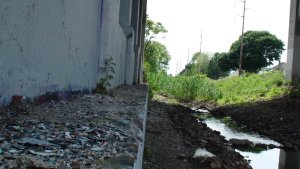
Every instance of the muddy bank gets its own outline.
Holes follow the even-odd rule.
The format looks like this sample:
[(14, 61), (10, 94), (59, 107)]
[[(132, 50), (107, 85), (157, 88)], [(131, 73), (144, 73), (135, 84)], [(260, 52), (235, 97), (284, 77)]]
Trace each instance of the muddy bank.
[[(219, 132), (213, 131), (207, 127), (205, 123), (198, 122), (197, 119), (192, 116), (193, 111), (189, 108), (179, 105), (173, 105), (165, 103), (162, 101), (157, 99), (149, 103), (146, 133), (145, 151), (143, 169), (178, 168), (231, 168), (233, 169), (238, 168), (242, 169), (251, 168), (248, 163), (240, 154), (236, 152), (229, 146), (223, 136), (220, 136)], [(198, 148), (204, 149), (214, 155), (213, 157), (193, 157)]]
[(243, 125), (262, 135), (266, 136), (273, 140), (277, 141), (283, 145), (285, 149), (300, 150), (300, 98), (291, 98), (286, 96), (284, 97), (278, 98), (266, 101), (258, 102), (251, 106), (245, 107), (221, 107), (215, 108), (210, 112), (215, 116), (221, 117), (225, 116), (229, 116), (235, 121), (239, 124)]

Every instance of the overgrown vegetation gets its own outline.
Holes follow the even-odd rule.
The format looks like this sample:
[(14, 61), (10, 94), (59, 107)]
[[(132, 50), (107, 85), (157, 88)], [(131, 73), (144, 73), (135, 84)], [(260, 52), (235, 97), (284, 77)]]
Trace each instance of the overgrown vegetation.
[(283, 73), (278, 71), (273, 71), (261, 75), (257, 74), (248, 74), (244, 77), (238, 77), (236, 76), (231, 78), (221, 79), (216, 81), (216, 87), (222, 91), (224, 97), (223, 97), (216, 102), (221, 105), (228, 104), (251, 102), (263, 99), (269, 99), (281, 95), (285, 94), (289, 91), (286, 85), (283, 85), (286, 83), (285, 78)]
[(281, 95), (288, 93), (288, 88), (286, 84), (285, 78), (283, 72), (273, 71), (262, 75), (256, 74), (248, 74), (244, 77), (235, 77), (217, 80), (212, 80), (208, 78), (204, 75), (198, 75), (189, 77), (183, 76), (170, 77), (163, 73), (158, 74), (150, 73), (146, 76), (151, 89), (157, 92), (165, 94), (178, 100), (182, 102), (190, 102), (196, 100), (203, 100), (216, 103), (220, 105), (231, 104), (244, 103), (251, 102), (259, 100), (268, 99)]
[(222, 98), (222, 93), (217, 89), (212, 81), (204, 75), (198, 75), (190, 77), (180, 76), (172, 77), (165, 75), (167, 74), (162, 73), (158, 74), (150, 73), (147, 75), (147, 79), (151, 89), (157, 92), (159, 92), (173, 97), (179, 101), (183, 102), (187, 102), (192, 101), (196, 99), (201, 100), (216, 101), (221, 98)]
[(110, 55), (110, 57), (104, 60), (105, 67), (104, 65), (104, 67), (100, 67), (100, 71), (101, 69), (105, 75), (103, 79), (102, 77), (100, 80), (100, 83), (97, 84), (97, 87), (95, 91), (98, 93), (105, 94), (107, 91), (107, 87), (111, 87), (111, 85), (108, 80), (111, 79), (113, 79), (113, 75), (109, 74), (111, 73), (115, 73), (114, 68), (113, 66), (117, 66), (116, 65), (113, 61), (113, 59)]
[(293, 98), (300, 97), (300, 83), (296, 80), (292, 81), (294, 80), (290, 80), (288, 81), (289, 89), (289, 94), (288, 92), (289, 97)]
[[(168, 32), (161, 22), (155, 22), (147, 17), (146, 26), (146, 31), (143, 67), (145, 71), (145, 78), (149, 86), (149, 99), (153, 98), (153, 91), (164, 94), (181, 102), (204, 101), (214, 102), (220, 105), (224, 105), (228, 104), (235, 105), (245, 105), (258, 100), (269, 99), (290, 92), (290, 97), (297, 97), (299, 95), (299, 89), (295, 88), (289, 89), (283, 73), (274, 71), (261, 75), (248, 73), (243, 77), (236, 77), (220, 79), (228, 76), (230, 70), (236, 70), (239, 59), (234, 59), (230, 57), (239, 58), (239, 40), (233, 43), (228, 53), (217, 53), (213, 54), (205, 53), (201, 53), (201, 58), (199, 52), (194, 54), (191, 60), (180, 74), (174, 77), (170, 76), (166, 73), (171, 58), (165, 46), (159, 42), (155, 40), (157, 36)], [(273, 60), (280, 60), (280, 55), (284, 49), (282, 41), (278, 39), (273, 35), (266, 31), (248, 31), (245, 35), (245, 41), (243, 65), (243, 70), (249, 72), (256, 72), (261, 68), (272, 64)], [(227, 60), (231, 62), (223, 62), (225, 57)], [(256, 48), (251, 48), (252, 45)]]

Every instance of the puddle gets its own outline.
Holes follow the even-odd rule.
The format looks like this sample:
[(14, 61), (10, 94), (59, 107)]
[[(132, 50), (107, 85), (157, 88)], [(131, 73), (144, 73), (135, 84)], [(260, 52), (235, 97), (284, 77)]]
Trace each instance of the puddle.
[[(276, 149), (263, 149), (254, 147), (253, 149), (244, 150), (238, 149), (235, 150), (245, 157), (245, 159), (250, 160), (250, 165), (255, 169), (300, 169), (300, 151), (295, 152), (291, 151), (285, 151), (282, 149), (274, 148)], [(272, 144), (278, 146), (282, 145), (281, 144), (266, 137), (263, 137), (256, 133), (252, 132), (244, 132), (244, 128), (237, 129), (235, 125), (234, 127), (224, 123), (221, 119), (210, 117), (212, 118), (205, 118), (204, 122), (206, 123), (208, 127), (212, 129), (220, 132), (220, 134), (224, 136), (227, 140), (233, 139), (247, 139), (255, 144), (259, 143), (264, 144)], [(198, 116), (210, 114), (206, 110), (200, 109), (194, 109), (194, 110), (202, 113)]]
[(244, 152), (239, 150), (235, 150), (245, 157), (245, 159), (250, 160), (251, 160), (250, 164), (253, 168), (254, 169), (262, 169), (260, 168), (267, 169), (300, 169), (300, 151), (295, 152), (291, 151), (287, 151), (280, 149), (269, 149), (258, 154), (249, 152)]
[(227, 140), (229, 140), (233, 138), (238, 139), (247, 139), (252, 142), (256, 144), (258, 143), (265, 144), (272, 144), (278, 146), (280, 146), (280, 143), (276, 142), (265, 137), (263, 137), (257, 134), (252, 132), (252, 133), (241, 132), (236, 130), (229, 127), (229, 125), (223, 123), (220, 119), (214, 118), (209, 118), (204, 121), (207, 125), (211, 129), (219, 131)]

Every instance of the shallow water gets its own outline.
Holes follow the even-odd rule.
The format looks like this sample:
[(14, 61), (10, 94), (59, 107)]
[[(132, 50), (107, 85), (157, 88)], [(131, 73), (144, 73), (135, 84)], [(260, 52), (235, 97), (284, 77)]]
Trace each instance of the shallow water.
[(251, 133), (239, 132), (231, 128), (227, 125), (223, 123), (220, 119), (214, 118), (209, 118), (204, 121), (207, 125), (211, 129), (219, 131), (221, 134), (221, 135), (225, 136), (226, 139), (229, 140), (233, 138), (238, 139), (247, 139), (250, 141), (251, 141), (256, 144), (256, 143), (269, 144), (273, 144), (277, 146), (280, 146), (280, 143), (274, 141), (265, 137), (263, 137), (255, 133)]
[[(251, 160), (250, 165), (255, 169), (300, 169), (300, 151), (294, 152), (293, 151), (287, 152), (282, 149), (275, 148), (277, 149), (270, 149), (255, 151), (250, 152), (249, 150), (235, 150), (242, 155), (248, 160)], [(219, 131), (221, 135), (222, 135), (228, 140), (233, 138), (238, 139), (247, 139), (255, 143), (269, 144), (273, 144), (279, 146), (280, 146), (280, 143), (274, 141), (266, 137), (263, 137), (256, 133), (250, 132), (252, 133), (241, 132), (231, 128), (226, 124), (223, 123), (220, 119), (214, 118), (209, 118), (203, 121), (208, 127), (214, 130)]]

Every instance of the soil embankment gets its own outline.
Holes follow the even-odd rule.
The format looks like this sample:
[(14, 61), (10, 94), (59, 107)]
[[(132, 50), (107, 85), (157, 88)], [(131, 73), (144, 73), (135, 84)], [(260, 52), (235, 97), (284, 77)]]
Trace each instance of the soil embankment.
[[(223, 136), (220, 136), (219, 132), (213, 131), (207, 127), (205, 123), (198, 122), (196, 118), (192, 116), (193, 111), (190, 108), (179, 105), (172, 105), (158, 101), (153, 101), (149, 103), (148, 112), (146, 134), (145, 151), (143, 168), (146, 169), (165, 168), (169, 169), (184, 168), (208, 168), (240, 168), (242, 169), (251, 168), (248, 163), (240, 154), (236, 152), (229, 146)], [(205, 149), (216, 156), (213, 157), (198, 157), (194, 158), (194, 152), (200, 148)]]
[[(192, 115), (193, 111), (190, 108), (179, 105), (168, 104), (161, 99), (156, 99), (149, 104), (147, 123), (144, 162), (143, 169), (162, 168), (251, 168), (241, 155), (233, 150), (232, 147), (228, 146), (228, 142), (219, 133), (208, 128), (205, 123), (198, 122)], [(246, 126), (250, 129), (270, 138), (282, 144), (285, 149), (299, 150), (300, 146), (300, 98), (289, 98), (287, 96), (253, 104), (252, 106), (244, 107), (238, 107), (234, 106), (228, 107), (217, 107), (204, 103), (197, 104), (196, 107), (206, 107), (211, 110), (212, 115), (220, 117), (229, 116), (239, 124)], [(205, 158), (206, 157), (196, 158), (193, 157), (195, 152), (199, 148), (203, 148), (215, 155), (215, 157)]]
[(215, 116), (229, 116), (240, 125), (243, 125), (260, 134), (268, 137), (282, 144), (285, 149), (300, 150), (300, 98), (291, 98), (286, 96), (266, 101), (258, 102), (252, 106), (246, 107), (221, 107), (214, 109), (211, 113)]

